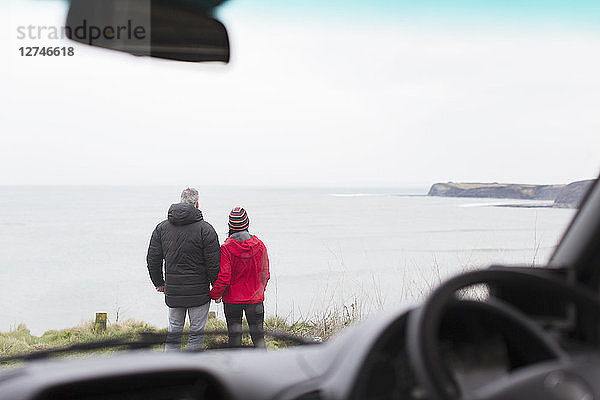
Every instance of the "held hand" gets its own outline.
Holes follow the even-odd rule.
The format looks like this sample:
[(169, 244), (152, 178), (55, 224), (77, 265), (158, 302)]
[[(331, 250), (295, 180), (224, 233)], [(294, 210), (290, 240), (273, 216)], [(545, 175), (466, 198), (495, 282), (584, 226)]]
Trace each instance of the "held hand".
[(222, 297), (221, 297), (217, 299), (216, 298), (215, 303), (219, 304), (217, 303), (221, 303), (222, 299)]
[(158, 292), (165, 293), (165, 289), (164, 286), (159, 286), (157, 287), (156, 288), (156, 289)]

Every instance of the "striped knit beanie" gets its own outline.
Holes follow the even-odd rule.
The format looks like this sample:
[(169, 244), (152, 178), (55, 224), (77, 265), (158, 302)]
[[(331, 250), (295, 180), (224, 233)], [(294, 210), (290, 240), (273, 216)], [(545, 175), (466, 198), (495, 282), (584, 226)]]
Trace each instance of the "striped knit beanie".
[(247, 230), (249, 226), (249, 219), (246, 212), (244, 208), (240, 207), (236, 207), (229, 213), (229, 226), (230, 230), (235, 231), (240, 231)]

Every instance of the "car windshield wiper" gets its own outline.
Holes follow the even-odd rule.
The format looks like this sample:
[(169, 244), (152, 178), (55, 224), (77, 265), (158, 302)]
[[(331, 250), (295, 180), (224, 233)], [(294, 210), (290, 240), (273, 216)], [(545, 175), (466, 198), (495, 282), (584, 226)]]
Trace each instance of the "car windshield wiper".
[[(148, 331), (142, 331), (134, 334), (133, 336), (82, 343), (77, 343), (72, 345), (27, 353), (23, 353), (0, 358), (0, 364), (9, 362), (22, 361), (29, 361), (48, 358), (56, 355), (80, 352), (121, 348), (128, 350), (141, 349), (145, 349), (161, 345), (170, 342), (180, 343), (183, 338), (194, 334), (193, 332), (177, 333), (160, 333)], [(294, 343), (297, 345), (307, 345), (320, 343), (320, 341), (300, 336), (277, 331), (265, 331), (265, 336)], [(205, 336), (227, 336), (228, 332), (220, 330), (221, 331), (206, 331), (201, 334)], [(225, 344), (214, 347), (209, 350), (217, 349), (233, 348)], [(244, 330), (241, 334), (248, 334), (249, 330)]]

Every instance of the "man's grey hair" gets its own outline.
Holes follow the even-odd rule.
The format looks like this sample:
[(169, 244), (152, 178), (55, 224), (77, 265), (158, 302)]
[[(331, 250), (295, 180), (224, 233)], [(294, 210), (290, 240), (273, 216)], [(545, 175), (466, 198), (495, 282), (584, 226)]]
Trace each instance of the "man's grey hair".
[(181, 203), (197, 204), (195, 203), (197, 203), (199, 199), (199, 195), (198, 191), (194, 188), (187, 188), (182, 192), (181, 197)]

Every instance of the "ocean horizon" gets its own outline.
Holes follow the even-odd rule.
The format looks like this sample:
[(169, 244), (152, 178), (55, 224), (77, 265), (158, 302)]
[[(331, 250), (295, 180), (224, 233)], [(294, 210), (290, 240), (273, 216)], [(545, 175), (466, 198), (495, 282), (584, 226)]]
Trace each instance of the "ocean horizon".
[[(525, 264), (542, 264), (548, 259), (575, 212), (569, 209), (529, 208), (527, 200), (428, 197), (425, 185), (396, 188), (332, 188), (222, 187), (197, 185), (200, 195), (200, 207), (207, 221), (214, 226), (222, 243), (226, 237), (228, 211), (239, 204), (247, 209), (251, 222), (250, 231), (265, 241), (270, 255), (272, 278), (267, 288), (265, 303), (267, 316), (277, 315), (292, 321), (317, 317), (336, 307), (353, 307), (364, 316), (415, 302), (442, 279), (467, 269), (478, 268), (494, 263)], [(145, 259), (150, 234), (156, 225), (165, 218), (168, 207), (178, 201), (182, 186), (141, 186), (0, 186), (0, 241), (3, 245), (5, 266), (0, 272), (0, 279), (7, 284), (0, 295), (0, 331), (7, 331), (24, 322), (37, 335), (47, 330), (70, 327), (92, 319), (96, 312), (107, 312), (110, 322), (132, 318), (163, 327), (167, 325), (164, 297), (156, 292), (149, 279)], [(211, 304), (211, 310), (223, 319), (222, 305)], [(522, 205), (518, 207), (497, 207), (505, 205)]]

